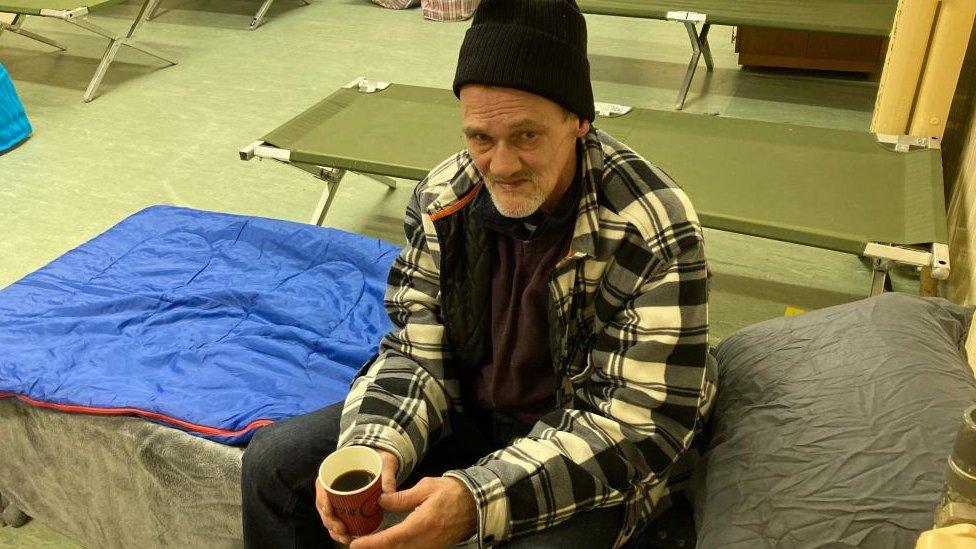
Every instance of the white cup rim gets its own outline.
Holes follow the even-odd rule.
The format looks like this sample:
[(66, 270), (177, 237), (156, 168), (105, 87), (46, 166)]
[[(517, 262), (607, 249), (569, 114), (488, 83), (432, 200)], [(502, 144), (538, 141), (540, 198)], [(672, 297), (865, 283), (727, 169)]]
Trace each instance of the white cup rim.
[[(328, 493), (337, 495), (346, 496), (357, 494), (369, 489), (380, 480), (382, 469), (382, 458), (372, 447), (353, 445), (338, 449), (323, 460), (319, 468), (318, 478), (321, 485)], [(341, 475), (352, 470), (366, 470), (375, 476), (373, 481), (363, 487), (353, 491), (341, 491), (333, 489), (330, 485)]]

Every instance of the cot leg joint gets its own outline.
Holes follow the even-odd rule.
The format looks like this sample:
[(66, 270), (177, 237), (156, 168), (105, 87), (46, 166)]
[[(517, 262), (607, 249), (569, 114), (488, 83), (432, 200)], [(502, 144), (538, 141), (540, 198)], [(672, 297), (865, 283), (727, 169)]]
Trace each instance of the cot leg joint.
[(62, 51), (67, 49), (58, 42), (54, 40), (28, 30), (21, 28), (27, 16), (22, 14), (16, 14), (11, 24), (0, 20), (0, 35), (5, 29), (11, 32), (25, 37), (54, 47)]
[(321, 226), (335, 197), (339, 184), (346, 174), (346, 170), (337, 168), (329, 168), (319, 167), (320, 171), (318, 177), (326, 182), (325, 188), (319, 200), (312, 217), (310, 223), (314, 225)]
[[(683, 82), (678, 91), (675, 108), (680, 111), (683, 107), (693, 78), (700, 60), (703, 56), (708, 71), (712, 71), (714, 66), (709, 44), (707, 39), (710, 28), (710, 24), (706, 22), (706, 15), (701, 13), (672, 11), (667, 13), (667, 19), (672, 21), (681, 22), (687, 31), (692, 48), (692, 52)], [(701, 31), (698, 30), (698, 24), (702, 25)]]

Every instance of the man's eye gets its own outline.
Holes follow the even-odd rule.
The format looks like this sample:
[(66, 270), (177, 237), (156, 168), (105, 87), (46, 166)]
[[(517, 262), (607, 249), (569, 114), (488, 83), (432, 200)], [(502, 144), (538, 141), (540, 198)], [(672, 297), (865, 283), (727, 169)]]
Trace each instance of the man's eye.
[(522, 133), (522, 138), (525, 140), (532, 140), (539, 136), (538, 135), (537, 132), (531, 131), (526, 131)]
[(480, 143), (485, 143), (489, 141), (491, 139), (485, 134), (475, 134), (471, 136), (473, 140)]

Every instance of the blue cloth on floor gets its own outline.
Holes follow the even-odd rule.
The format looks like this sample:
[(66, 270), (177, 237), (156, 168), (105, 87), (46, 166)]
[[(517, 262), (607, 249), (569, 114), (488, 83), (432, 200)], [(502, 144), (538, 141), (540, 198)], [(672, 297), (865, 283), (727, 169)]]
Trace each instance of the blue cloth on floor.
[(392, 328), (383, 301), (389, 269), (400, 249), (390, 243), (337, 230), (284, 221), (158, 206), (145, 209), (0, 292), (0, 396), (17, 397), (36, 405), (63, 410), (105, 414), (132, 413), (218, 442), (237, 443), (248, 440), (261, 425), (321, 408), (343, 399), (356, 372), (376, 351), (380, 339)]
[(0, 63), (0, 155), (24, 141), (31, 133), (32, 129), (20, 100), (5, 68)]

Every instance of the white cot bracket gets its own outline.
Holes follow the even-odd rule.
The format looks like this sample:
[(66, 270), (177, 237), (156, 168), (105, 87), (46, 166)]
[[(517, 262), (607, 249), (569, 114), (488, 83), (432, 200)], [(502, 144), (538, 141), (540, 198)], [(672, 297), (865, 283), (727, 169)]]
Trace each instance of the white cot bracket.
[(950, 267), (949, 248), (947, 244), (935, 243), (932, 246), (932, 258), (931, 267), (933, 279), (941, 280), (948, 280), (950, 273)]
[(595, 102), (594, 106), (596, 114), (602, 117), (612, 118), (622, 116), (632, 111), (634, 109), (630, 106), (611, 103)]
[(879, 260), (930, 268), (932, 277), (938, 280), (948, 280), (951, 268), (948, 245), (941, 243), (931, 243), (927, 249), (912, 248), (875, 243), (867, 243), (862, 255)]
[(391, 82), (379, 81), (371, 81), (362, 76), (361, 76), (342, 87), (350, 89), (356, 89), (361, 92), (366, 93), (373, 93), (378, 91), (382, 91), (388, 88)]
[(281, 149), (262, 141), (255, 141), (239, 150), (239, 156), (241, 160), (246, 161), (256, 158), (263, 159), (271, 159), (286, 162), (290, 162), (290, 155), (291, 151), (286, 149)]
[[(704, 57), (707, 71), (713, 71), (714, 66), (707, 38), (710, 28), (706, 14), (686, 11), (669, 11), (666, 16), (669, 21), (680, 22), (685, 26), (691, 43), (692, 53), (683, 82), (678, 92), (675, 107), (678, 111), (682, 109), (700, 59)], [(701, 30), (697, 29), (699, 24), (702, 25)]]
[(941, 143), (939, 139), (934, 137), (921, 137), (908, 135), (882, 134), (874, 134), (878, 142), (885, 144), (892, 145), (896, 152), (908, 152), (921, 149), (940, 149)]

